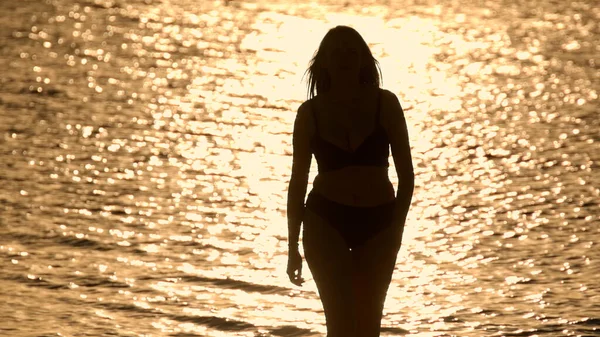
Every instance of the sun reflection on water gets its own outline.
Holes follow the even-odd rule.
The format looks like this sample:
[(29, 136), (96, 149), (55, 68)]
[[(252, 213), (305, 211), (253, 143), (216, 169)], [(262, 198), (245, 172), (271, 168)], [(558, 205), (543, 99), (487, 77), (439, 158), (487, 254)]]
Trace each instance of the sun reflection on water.
[[(544, 329), (568, 335), (585, 335), (598, 320), (598, 311), (589, 304), (599, 290), (593, 281), (597, 264), (597, 200), (600, 194), (593, 171), (598, 160), (595, 112), (597, 70), (594, 66), (594, 11), (584, 2), (567, 3), (559, 15), (534, 8), (529, 11), (490, 3), (483, 9), (464, 4), (464, 13), (444, 2), (432, 6), (389, 1), (384, 5), (372, 2), (365, 5), (273, 2), (159, 2), (92, 0), (79, 4), (58, 0), (2, 11), (25, 19), (2, 21), (12, 32), (2, 55), (10, 55), (0, 100), (4, 154), (0, 169), (5, 194), (0, 195), (5, 226), (1, 226), (4, 279), (14, 293), (6, 297), (8, 321), (32, 309), (30, 318), (66, 335), (128, 333), (139, 335), (156, 333), (241, 336), (324, 334), (324, 316), (306, 265), (303, 288), (292, 287), (286, 277), (286, 190), (291, 164), (291, 131), (297, 107), (307, 97), (302, 75), (322, 36), (331, 27), (342, 23), (355, 27), (368, 41), (383, 70), (385, 87), (398, 95), (406, 112), (418, 185), (383, 318), (384, 334), (417, 336), (505, 334), (533, 334)], [(15, 324), (24, 335), (33, 322)], [(518, 7), (545, 6), (534, 1)], [(390, 178), (397, 181), (392, 161)], [(317, 175), (314, 161), (310, 179)]]

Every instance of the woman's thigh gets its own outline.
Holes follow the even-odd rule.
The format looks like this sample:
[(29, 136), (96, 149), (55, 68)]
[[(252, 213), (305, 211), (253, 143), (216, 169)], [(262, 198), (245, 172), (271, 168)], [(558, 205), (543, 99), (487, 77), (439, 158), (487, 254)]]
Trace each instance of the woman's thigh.
[[(393, 273), (398, 252), (400, 247), (398, 235), (400, 235), (399, 228), (388, 227), (369, 240), (363, 245), (357, 248), (352, 251), (353, 268), (353, 286), (355, 298), (357, 305), (357, 312), (359, 331), (379, 331), (385, 299)], [(369, 333), (364, 332), (363, 335), (370, 336)]]
[(401, 229), (395, 226), (389, 226), (376, 234), (371, 238), (361, 245), (352, 250), (352, 262), (357, 266), (359, 271), (370, 271), (375, 272), (379, 270), (388, 270), (395, 265), (396, 258), (400, 248), (400, 241)]
[(307, 209), (305, 213), (303, 236), (304, 255), (318, 289), (325, 313), (328, 332), (328, 336), (351, 336), (354, 328), (353, 294), (352, 285), (352, 266), (351, 253), (341, 235), (318, 215)]

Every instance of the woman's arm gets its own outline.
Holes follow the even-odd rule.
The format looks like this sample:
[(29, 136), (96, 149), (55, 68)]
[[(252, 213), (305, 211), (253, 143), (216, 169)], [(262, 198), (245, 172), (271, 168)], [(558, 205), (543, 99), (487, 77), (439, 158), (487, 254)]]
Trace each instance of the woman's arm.
[(305, 102), (299, 107), (294, 124), (293, 137), (293, 154), (292, 171), (288, 191), (287, 209), (288, 227), (288, 246), (292, 249), (297, 249), (301, 224), (304, 211), (304, 203), (307, 187), (312, 155), (310, 151), (310, 138), (308, 125), (310, 121), (309, 110), (308, 104)]
[(396, 95), (386, 90), (385, 92), (385, 106), (386, 111), (388, 136), (390, 140), (391, 148), (398, 179), (398, 185), (394, 218), (395, 223), (405, 226), (404, 225), (411, 202), (414, 188), (414, 174), (408, 132), (403, 110)]

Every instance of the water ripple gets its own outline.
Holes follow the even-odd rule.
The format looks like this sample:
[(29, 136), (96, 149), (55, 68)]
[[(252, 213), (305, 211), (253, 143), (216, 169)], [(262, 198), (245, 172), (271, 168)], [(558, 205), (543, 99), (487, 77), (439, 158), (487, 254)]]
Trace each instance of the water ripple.
[[(255, 1), (194, 2), (190, 1), (30, 0), (0, 4), (0, 33), (6, 44), (0, 51), (0, 182), (3, 188), (0, 198), (0, 269), (0, 314), (6, 323), (0, 330), (9, 335), (143, 335), (312, 336), (324, 333), (324, 319), (316, 288), (306, 267), (307, 282), (299, 291), (286, 278), (285, 186), (289, 180), (293, 113), (306, 95), (300, 78), (322, 35), (334, 24), (351, 24), (363, 34), (383, 67), (385, 87), (399, 95), (408, 121), (417, 182), (414, 200), (383, 318), (383, 335), (437, 336), (446, 335), (471, 336), (591, 335), (598, 334), (598, 252), (599, 145), (597, 44), (600, 15), (593, 1), (554, 3), (514, 0), (478, 5), (463, 0), (362, 2), (361, 6), (328, 0), (315, 4), (276, 0), (265, 4)], [(389, 170), (393, 183), (397, 179), (393, 165)], [(311, 181), (317, 172), (313, 162)]]

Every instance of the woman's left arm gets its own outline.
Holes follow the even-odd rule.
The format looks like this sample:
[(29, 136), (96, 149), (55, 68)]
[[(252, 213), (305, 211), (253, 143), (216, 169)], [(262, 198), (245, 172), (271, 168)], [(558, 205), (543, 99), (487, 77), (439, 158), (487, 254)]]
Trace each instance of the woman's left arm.
[(414, 175), (407, 125), (405, 119), (403, 110), (396, 95), (389, 91), (384, 90), (384, 101), (383, 108), (385, 109), (384, 114), (387, 119), (386, 124), (394, 162), (398, 178), (398, 187), (396, 195), (396, 205), (394, 215), (394, 222), (399, 225), (404, 226), (411, 202), (414, 189)]

